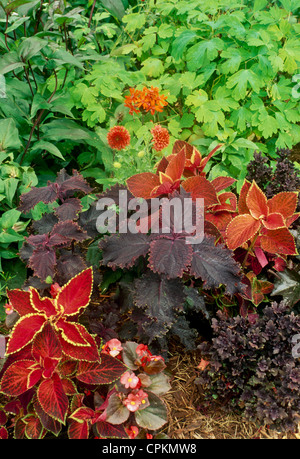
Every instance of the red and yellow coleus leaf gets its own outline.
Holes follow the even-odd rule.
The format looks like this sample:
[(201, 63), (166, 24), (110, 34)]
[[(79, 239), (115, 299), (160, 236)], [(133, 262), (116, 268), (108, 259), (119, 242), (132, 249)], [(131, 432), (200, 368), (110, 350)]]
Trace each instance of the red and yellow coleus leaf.
[(47, 415), (60, 422), (64, 424), (66, 419), (68, 408), (68, 398), (65, 392), (60, 378), (58, 374), (54, 373), (51, 378), (43, 380), (40, 384), (38, 388), (37, 393), (38, 400), (42, 408)]
[[(92, 346), (92, 350), (88, 354), (90, 359), (92, 354), (97, 361), (97, 348), (94, 341), (83, 326), (77, 323), (72, 322), (88, 304), (92, 290), (93, 279), (92, 268), (88, 268), (80, 273), (63, 286), (54, 298), (41, 298), (35, 288), (31, 288), (28, 295), (22, 295), (19, 290), (9, 292), (13, 307), (16, 304), (20, 312), (31, 312), (20, 317), (12, 330), (8, 343), (6, 353), (8, 355), (18, 352), (27, 345), (32, 342), (36, 335), (43, 329), (44, 325), (50, 322), (58, 333), (61, 334), (63, 344), (68, 343), (70, 346), (77, 347), (81, 346), (85, 348)], [(24, 297), (25, 305), (23, 308), (19, 305)]]
[(10, 365), (6, 370), (2, 378), (0, 388), (1, 392), (6, 395), (16, 397), (22, 394), (28, 390), (36, 384), (39, 380), (41, 376), (42, 372), (38, 367), (35, 361), (31, 360), (18, 360)]

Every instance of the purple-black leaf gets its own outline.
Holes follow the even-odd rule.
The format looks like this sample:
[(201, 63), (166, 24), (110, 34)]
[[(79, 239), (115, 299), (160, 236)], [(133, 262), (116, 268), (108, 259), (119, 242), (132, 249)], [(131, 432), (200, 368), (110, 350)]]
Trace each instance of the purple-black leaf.
[(70, 241), (72, 240), (79, 241), (83, 241), (87, 239), (88, 239), (88, 237), (87, 233), (82, 230), (76, 222), (70, 220), (66, 220), (68, 221), (59, 222), (55, 225), (51, 233), (51, 237), (52, 237), (56, 234), (58, 234), (63, 237)]
[(54, 202), (58, 197), (58, 189), (56, 185), (50, 182), (49, 185), (44, 187), (34, 187), (27, 193), (20, 195), (20, 204), (18, 208), (19, 211), (25, 213), (29, 212), (32, 209), (40, 202), (44, 202), (46, 204)]
[(59, 280), (59, 285), (63, 285), (86, 268), (87, 267), (85, 262), (81, 256), (68, 251), (62, 251), (64, 252), (57, 261), (56, 270), (57, 271), (56, 276), (56, 280)]
[(181, 238), (174, 238), (162, 237), (151, 242), (150, 247), (149, 266), (153, 272), (164, 274), (169, 278), (173, 278), (182, 277), (183, 273), (191, 263), (193, 251), (191, 245), (187, 243), (185, 239)]
[(233, 259), (231, 251), (221, 245), (215, 246), (213, 237), (205, 237), (201, 243), (193, 245), (193, 256), (190, 270), (190, 274), (196, 278), (200, 278), (203, 280), (205, 288), (215, 288), (221, 285), (225, 285), (229, 294), (233, 294), (242, 290), (242, 286), (241, 279), (239, 275), (240, 267), (238, 263)]
[(35, 220), (32, 224), (33, 229), (39, 234), (43, 234), (51, 232), (54, 226), (58, 221), (57, 217), (51, 213), (46, 213), (40, 220), (36, 221)]
[(64, 198), (68, 197), (73, 196), (75, 191), (80, 191), (86, 194), (91, 192), (93, 190), (86, 181), (83, 176), (79, 174), (76, 170), (73, 170), (73, 176), (69, 176), (63, 169), (58, 175), (56, 182), (59, 186), (59, 191), (62, 197)]
[(39, 277), (44, 282), (49, 276), (53, 279), (55, 273), (56, 255), (55, 250), (44, 247), (40, 247), (34, 250), (30, 258), (29, 267), (33, 270), (35, 275)]
[(58, 207), (54, 210), (55, 214), (58, 218), (60, 221), (73, 220), (77, 217), (77, 214), (81, 211), (82, 207), (80, 200), (77, 198), (70, 198), (65, 201)]
[(151, 318), (169, 325), (170, 326), (174, 322), (177, 312), (182, 311), (186, 296), (184, 290), (184, 284), (178, 279), (169, 279), (163, 278), (156, 274), (149, 271), (140, 278), (135, 280), (134, 285), (133, 299), (136, 306), (145, 309), (146, 314)]
[(128, 268), (132, 267), (137, 259), (141, 256), (146, 256), (149, 250), (151, 237), (142, 233), (132, 234), (134, 233), (129, 233), (125, 234), (116, 234), (107, 237), (101, 240), (99, 246), (100, 250), (102, 250), (102, 264), (116, 270), (117, 267), (124, 268)]

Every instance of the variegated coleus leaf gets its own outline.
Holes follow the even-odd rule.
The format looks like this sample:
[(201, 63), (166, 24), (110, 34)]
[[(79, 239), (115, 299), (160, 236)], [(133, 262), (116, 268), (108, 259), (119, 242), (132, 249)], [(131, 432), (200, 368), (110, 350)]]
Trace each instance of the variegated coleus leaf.
[(19, 290), (8, 291), (8, 295), (13, 307), (20, 313), (20, 318), (13, 328), (7, 345), (6, 354), (9, 355), (18, 352), (31, 342), (47, 323), (51, 323), (59, 338), (64, 353), (72, 358), (91, 361), (95, 361), (99, 359), (99, 354), (96, 343), (93, 338), (87, 331), (84, 326), (76, 322), (79, 314), (86, 308), (89, 303), (93, 284), (93, 275), (92, 268), (88, 268), (80, 273), (59, 289), (59, 291), (54, 298), (41, 298), (37, 290), (31, 287), (29, 292), (23, 292)]

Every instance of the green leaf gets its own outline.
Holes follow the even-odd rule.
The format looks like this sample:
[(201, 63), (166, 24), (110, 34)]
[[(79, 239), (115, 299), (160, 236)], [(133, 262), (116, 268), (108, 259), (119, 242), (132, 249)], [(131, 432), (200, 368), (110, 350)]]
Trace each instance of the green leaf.
[(175, 61), (180, 61), (183, 57), (183, 55), (187, 46), (197, 36), (196, 32), (189, 30), (184, 30), (173, 42), (172, 47), (171, 54)]
[(28, 16), (24, 16), (26, 17), (21, 17), (16, 20), (15, 21), (12, 25), (7, 28), (6, 31), (7, 34), (15, 30), (21, 25), (29, 19), (31, 18)]
[(6, 229), (10, 228), (18, 221), (21, 214), (22, 213), (15, 209), (12, 209), (3, 213), (0, 219), (0, 226), (2, 229)]
[(24, 239), (25, 238), (13, 230), (11, 229), (7, 229), (6, 231), (2, 231), (0, 234), (0, 243), (4, 243), (7, 244), (9, 243), (23, 241)]
[(30, 60), (31, 58), (39, 54), (40, 52), (48, 43), (47, 41), (39, 38), (33, 37), (29, 37), (24, 39), (18, 49), (18, 56), (26, 61)]
[(5, 9), (8, 13), (10, 13), (20, 6), (21, 6), (28, 3), (32, 2), (32, 0), (16, 0), (14, 1), (13, 1), (6, 6)]
[(105, 9), (109, 11), (112, 15), (113, 16), (119, 20), (121, 20), (123, 17), (125, 13), (125, 9), (122, 1), (120, 0), (101, 0), (101, 2)]
[(161, 429), (160, 428), (167, 423), (167, 410), (162, 400), (154, 394), (147, 391), (148, 395), (148, 398), (150, 405), (144, 409), (135, 411), (135, 418), (138, 425), (142, 428), (153, 430)]
[(169, 382), (169, 377), (163, 372), (160, 373), (151, 375), (150, 374), (151, 383), (147, 387), (147, 391), (149, 391), (153, 393), (158, 396), (161, 396), (167, 393), (171, 388), (171, 386)]
[(81, 61), (70, 53), (61, 48), (56, 51), (55, 52), (52, 57), (56, 63), (60, 65), (64, 65), (67, 64), (72, 66), (77, 67), (83, 70), (85, 68), (84, 67)]
[(242, 60), (242, 56), (241, 51), (237, 48), (231, 47), (228, 49), (224, 49), (221, 54), (221, 57), (226, 59), (227, 60), (220, 65), (222, 72), (226, 74), (238, 72), (239, 67)]
[(39, 150), (45, 150), (52, 154), (53, 155), (63, 160), (65, 160), (65, 159), (59, 149), (53, 144), (49, 142), (41, 140), (41, 141), (36, 142), (32, 148), (31, 151), (32, 152)]
[(18, 54), (14, 51), (10, 51), (10, 52), (5, 54), (1, 56), (0, 65), (0, 74), (3, 75), (16, 69), (24, 66), (23, 62), (20, 61)]
[(21, 146), (21, 142), (19, 136), (19, 132), (16, 126), (14, 119), (10, 118), (6, 118), (8, 119), (4, 119), (0, 120), (0, 151), (4, 151), (12, 149), (19, 149)]
[(264, 113), (259, 116), (259, 119), (261, 122), (258, 127), (262, 133), (265, 138), (268, 138), (277, 133), (279, 126), (278, 122), (275, 118), (270, 115), (267, 115)]
[(262, 78), (256, 74), (253, 70), (249, 69), (244, 69), (239, 71), (230, 77), (227, 81), (226, 87), (230, 89), (234, 88), (232, 94), (235, 100), (245, 99), (248, 87), (250, 87), (257, 93), (259, 92), (260, 88), (264, 86), (264, 82)]
[(142, 67), (142, 72), (147, 76), (155, 78), (160, 76), (164, 71), (164, 66), (161, 60), (151, 57), (142, 62), (143, 68)]
[(122, 356), (124, 364), (129, 368), (132, 370), (136, 370), (139, 368), (138, 367), (135, 363), (135, 362), (137, 358), (136, 349), (138, 345), (136, 342), (127, 341), (123, 346)]
[(187, 53), (186, 57), (188, 70), (193, 71), (200, 69), (203, 66), (214, 60), (218, 56), (219, 52), (223, 49), (224, 43), (221, 39), (217, 38), (212, 39), (207, 41), (201, 41), (190, 48)]
[(130, 33), (134, 32), (138, 29), (140, 29), (145, 25), (146, 19), (146, 15), (142, 13), (132, 13), (123, 17), (123, 21), (126, 25), (126, 30)]

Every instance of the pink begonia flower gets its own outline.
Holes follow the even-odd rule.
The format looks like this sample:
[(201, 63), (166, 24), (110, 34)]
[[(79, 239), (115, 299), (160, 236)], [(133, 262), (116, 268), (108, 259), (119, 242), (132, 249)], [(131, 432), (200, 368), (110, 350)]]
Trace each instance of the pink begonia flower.
[(127, 398), (123, 401), (123, 403), (127, 408), (129, 411), (134, 412), (138, 410), (142, 402), (140, 398), (136, 395), (132, 393), (130, 393)]
[(140, 404), (141, 404), (143, 408), (145, 408), (150, 405), (148, 398), (148, 394), (141, 389), (136, 393), (136, 397), (140, 400)]
[(13, 313), (14, 311), (13, 307), (11, 303), (7, 303), (5, 304), (4, 305), (5, 311), (7, 315), (9, 315)]
[(103, 346), (102, 351), (103, 352), (109, 354), (113, 357), (116, 357), (123, 349), (121, 343), (118, 339), (111, 339)]
[(130, 439), (133, 439), (138, 435), (139, 431), (138, 427), (134, 426), (131, 426), (128, 428), (125, 427), (125, 430), (127, 434)]
[(120, 381), (127, 389), (129, 388), (134, 389), (135, 389), (139, 383), (139, 378), (132, 372), (127, 371), (121, 376)]
[(150, 357), (150, 361), (156, 361), (163, 360), (165, 359), (161, 356), (157, 355), (153, 355)]
[(139, 344), (136, 349), (136, 353), (139, 357), (143, 357), (143, 356), (147, 355), (151, 356), (152, 355), (147, 345), (141, 344)]

